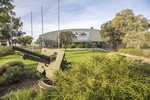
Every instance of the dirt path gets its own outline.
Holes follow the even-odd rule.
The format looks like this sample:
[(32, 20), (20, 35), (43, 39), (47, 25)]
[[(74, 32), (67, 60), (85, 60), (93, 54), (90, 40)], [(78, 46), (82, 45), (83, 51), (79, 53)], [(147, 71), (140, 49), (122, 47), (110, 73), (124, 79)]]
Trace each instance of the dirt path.
[(148, 58), (140, 56), (130, 55), (131, 54), (118, 53), (118, 54), (126, 56), (132, 58), (136, 60), (141, 60), (142, 61), (150, 64), (150, 58)]
[[(141, 56), (137, 56), (129, 54), (122, 53), (118, 52), (115, 53), (117, 53), (124, 56), (132, 58), (136, 60), (141, 60), (142, 61), (150, 64), (150, 58), (143, 57)], [(99, 49), (99, 50), (111, 52), (111, 51), (103, 49)]]

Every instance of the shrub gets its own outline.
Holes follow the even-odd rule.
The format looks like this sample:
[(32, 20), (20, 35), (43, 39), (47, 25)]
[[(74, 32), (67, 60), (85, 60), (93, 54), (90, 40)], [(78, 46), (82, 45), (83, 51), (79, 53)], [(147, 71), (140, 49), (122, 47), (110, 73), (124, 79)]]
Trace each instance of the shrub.
[(66, 45), (62, 44), (62, 48), (65, 48), (65, 46)]
[(0, 65), (0, 85), (7, 85), (20, 80), (22, 76), (22, 71), (24, 67), (24, 64), (20, 61), (8, 61)]
[(72, 67), (62, 72), (63, 71), (59, 71), (56, 75), (53, 80), (55, 83), (56, 87), (56, 91), (40, 91), (36, 92), (32, 89), (19, 90), (3, 97), (2, 99), (5, 100), (58, 100), (150, 100), (150, 76), (148, 76), (142, 71), (143, 63), (129, 59), (126, 59), (126, 57), (117, 55), (112, 53), (111, 53), (105, 57), (103, 56), (96, 56), (98, 55), (93, 56), (89, 59), (84, 62), (76, 63), (72, 64)]
[(14, 53), (14, 50), (10, 49), (12, 48), (8, 46), (0, 46), (0, 56), (3, 56), (9, 54)]
[(72, 43), (68, 45), (67, 48), (75, 48), (76, 46), (76, 44), (74, 43)]
[(79, 44), (78, 43), (77, 48), (84, 48), (84, 44)]
[(142, 68), (143, 64), (137, 61), (134, 61), (130, 59), (126, 59), (126, 57), (120, 56), (115, 54), (113, 55), (109, 55), (105, 57), (99, 56), (94, 56), (92, 57), (88, 60), (84, 62), (73, 63), (71, 68), (65, 71), (59, 71), (56, 75), (53, 81), (55, 82), (57, 88), (55, 89), (58, 91), (56, 95), (55, 93), (57, 99), (62, 100), (66, 99), (69, 100), (80, 100), (78, 99), (87, 100), (138, 100), (149, 100), (150, 98), (150, 76), (148, 76), (143, 72), (141, 68)]
[(68, 48), (72, 48), (74, 47), (70, 44), (66, 47)]
[(31, 89), (18, 90), (15, 92), (11, 92), (11, 93), (6, 95), (1, 98), (3, 100), (50, 100), (50, 96), (46, 95), (48, 94), (48, 91), (41, 90), (37, 92), (34, 90), (30, 88)]
[(34, 79), (39, 79), (45, 76), (43, 75), (39, 72), (37, 70), (33, 70), (33, 71), (29, 73), (30, 72), (26, 72), (29, 76), (29, 78)]
[(150, 49), (143, 49), (143, 51), (142, 55), (145, 57), (146, 57), (150, 58)]
[(85, 44), (85, 48), (91, 48), (92, 47), (92, 43), (88, 42)]

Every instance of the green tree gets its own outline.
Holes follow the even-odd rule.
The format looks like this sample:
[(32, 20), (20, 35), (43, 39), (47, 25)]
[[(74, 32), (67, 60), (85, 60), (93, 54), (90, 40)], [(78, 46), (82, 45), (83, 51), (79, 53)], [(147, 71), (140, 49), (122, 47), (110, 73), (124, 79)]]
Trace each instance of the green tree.
[(63, 44), (66, 51), (67, 46), (77, 37), (70, 31), (63, 31), (59, 34), (59, 38), (62, 45)]
[[(9, 45), (11, 45), (11, 39), (14, 37), (18, 37), (17, 38), (23, 35), (24, 33), (25, 35), (25, 33), (21, 31), (21, 28), (23, 24), (20, 20), (20, 18), (16, 18), (15, 15), (16, 15), (14, 11), (13, 10), (15, 6), (12, 4), (13, 0), (1, 0), (0, 5), (0, 33), (2, 37), (8, 41)], [(12, 38), (11, 37), (12, 35)]]
[(123, 40), (123, 42), (127, 44), (128, 47), (131, 47), (138, 48), (138, 49), (143, 46), (143, 44), (147, 43), (146, 38), (145, 40), (146, 37), (144, 35), (146, 31), (147, 33), (149, 26), (149, 21), (142, 15), (139, 15), (135, 16), (132, 23), (133, 23), (131, 27), (133, 27), (133, 30), (128, 31), (125, 36)]
[(150, 46), (149, 42), (150, 44), (150, 31), (148, 31), (143, 33), (145, 34), (143, 36), (145, 40), (144, 40), (146, 44), (148, 44)]
[(13, 40), (13, 44), (17, 45), (15, 44), (19, 43), (18, 39), (16, 38), (14, 39)]
[(105, 42), (107, 42), (112, 43), (112, 47), (113, 49), (117, 49), (118, 45), (121, 43), (121, 39), (122, 33), (118, 30), (114, 29), (116, 28), (112, 26), (112, 21), (108, 21), (110, 22), (107, 22), (103, 24), (102, 24), (100, 32), (101, 34), (101, 36)]
[[(120, 44), (123, 42), (124, 43), (129, 47), (130, 46), (138, 48), (143, 44), (141, 43), (147, 42), (143, 40), (146, 40), (144, 39), (139, 39), (144, 37), (139, 36), (144, 34), (142, 33), (148, 31), (149, 27), (150, 27), (149, 24), (148, 18), (147, 20), (143, 15), (134, 15), (133, 10), (129, 9), (126, 9), (116, 14), (115, 18), (114, 18), (110, 21), (106, 23), (104, 23), (101, 27), (101, 34), (104, 39), (112, 43), (113, 45)], [(115, 48), (117, 46), (113, 46), (115, 50)], [(116, 42), (117, 41), (119, 42)]]
[(33, 38), (30, 36), (25, 36), (18, 38), (19, 44), (21, 44), (23, 46), (31, 45)]
[(40, 38), (38, 38), (34, 43), (39, 45), (40, 43)]

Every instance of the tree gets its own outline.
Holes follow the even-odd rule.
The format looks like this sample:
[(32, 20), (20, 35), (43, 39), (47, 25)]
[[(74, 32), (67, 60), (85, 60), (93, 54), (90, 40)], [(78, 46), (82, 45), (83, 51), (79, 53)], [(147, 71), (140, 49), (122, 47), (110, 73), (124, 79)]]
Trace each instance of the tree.
[(16, 38), (12, 40), (14, 42), (12, 43), (16, 45), (18, 43), (19, 43), (18, 39)]
[(20, 18), (16, 18), (15, 15), (16, 15), (14, 11), (13, 10), (15, 6), (12, 4), (13, 0), (1, 0), (0, 5), (1, 6), (0, 9), (0, 33), (2, 37), (8, 41), (9, 45), (11, 45), (11, 40), (13, 37), (17, 37), (17, 38), (23, 35), (24, 34), (26, 33), (24, 32), (23, 31), (22, 33), (21, 28), (23, 24), (24, 23), (20, 22)]
[(145, 40), (144, 40), (146, 44), (148, 44), (150, 46), (149, 42), (150, 44), (150, 31), (148, 31), (143, 33), (144, 37)]
[(131, 34), (128, 33), (125, 38), (127, 40), (123, 40), (127, 42), (127, 47), (132, 47), (140, 49), (139, 48), (141, 47), (150, 46), (149, 44), (150, 42), (150, 31), (145, 31), (147, 32), (133, 33), (135, 34), (131, 33)]
[(40, 43), (40, 38), (38, 38), (34, 43), (39, 45)]
[(138, 16), (134, 16), (132, 24), (133, 25), (129, 27), (133, 27), (133, 30), (127, 31), (125, 36), (123, 40), (123, 42), (127, 44), (127, 47), (131, 47), (138, 48), (138, 49), (143, 46), (143, 44), (147, 43), (145, 40), (144, 34), (146, 33), (144, 32), (147, 32), (149, 28), (149, 21), (142, 15), (136, 15)]
[(106, 42), (112, 43), (112, 47), (113, 49), (117, 49), (118, 45), (121, 43), (121, 39), (122, 33), (118, 31), (120, 30), (116, 30), (115, 27), (112, 26), (112, 21), (108, 21), (110, 22), (107, 22), (103, 24), (102, 24), (100, 32), (101, 34), (101, 36), (104, 40)]
[(30, 36), (25, 36), (18, 38), (19, 44), (21, 44), (23, 46), (31, 45), (33, 38)]
[[(149, 25), (149, 21), (142, 15), (134, 15), (133, 11), (130, 9), (126, 9), (116, 14), (115, 18), (114, 18), (110, 21), (106, 23), (104, 23), (101, 27), (101, 31), (100, 31), (103, 38), (108, 41), (112, 43), (114, 45), (124, 43), (127, 45), (125, 46), (139, 47), (141, 46), (144, 41), (140, 41), (141, 36), (140, 35), (144, 34), (142, 33), (148, 31), (149, 27), (150, 27)], [(115, 50), (115, 48), (117, 46), (113, 46)], [(144, 40), (143, 38), (142, 40)], [(117, 41), (119, 42), (116, 42)]]
[(63, 31), (59, 34), (59, 38), (62, 45), (63, 44), (65, 48), (66, 51), (67, 46), (76, 38), (75, 34), (74, 34), (70, 31)]

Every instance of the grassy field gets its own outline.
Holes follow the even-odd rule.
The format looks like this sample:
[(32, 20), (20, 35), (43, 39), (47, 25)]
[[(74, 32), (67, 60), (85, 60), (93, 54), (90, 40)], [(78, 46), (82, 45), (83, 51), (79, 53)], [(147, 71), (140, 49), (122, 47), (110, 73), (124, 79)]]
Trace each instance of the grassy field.
[[(18, 53), (21, 54), (20, 52), (16, 52), (15, 54), (7, 55), (9, 56), (0, 57), (0, 64), (9, 60), (18, 61), (22, 61), (25, 65), (25, 69), (28, 70), (34, 70), (37, 66), (38, 63), (34, 61), (28, 60), (23, 60), (18, 54)], [(34, 52), (40, 53), (41, 50), (37, 50)]]
[[(68, 50), (67, 52), (66, 50), (65, 56), (66, 54), (66, 58), (68, 62), (74, 62), (83, 61), (89, 58), (90, 56), (95, 55), (103, 55), (107, 53), (108, 52), (100, 51), (94, 51), (80, 50)], [(16, 54), (21, 52), (17, 52), (14, 54), (3, 57), (0, 58), (0, 64), (4, 62), (9, 60), (22, 61), (25, 65), (26, 66), (25, 69), (28, 70), (32, 70), (36, 69), (38, 63), (34, 61), (28, 60), (24, 60), (18, 55)], [(42, 50), (37, 50), (34, 52), (40, 53), (41, 51)]]
[(85, 50), (76, 50), (78, 51), (72, 50), (73, 51), (69, 50), (67, 52), (66, 50), (65, 56), (66, 54), (66, 58), (68, 62), (74, 62), (83, 61), (87, 59), (91, 56), (94, 55), (104, 55), (108, 52), (103, 51), (99, 51)]
[[(86, 50), (67, 50), (65, 53), (66, 58), (68, 62), (79, 62), (88, 60), (91, 56), (96, 55), (105, 55), (109, 52), (102, 51), (98, 51)], [(28, 72), (29, 71), (35, 70), (38, 64), (39, 63), (34, 61), (28, 60), (24, 60), (18, 55), (16, 54), (21, 52), (17, 52), (14, 54), (3, 57), (0, 57), (0, 64), (4, 62), (10, 60), (21, 61), (25, 64), (25, 68)], [(150, 70), (150, 67), (147, 67), (147, 66), (143, 69)], [(40, 53), (41, 51), (42, 50), (37, 50), (34, 52)]]

